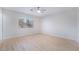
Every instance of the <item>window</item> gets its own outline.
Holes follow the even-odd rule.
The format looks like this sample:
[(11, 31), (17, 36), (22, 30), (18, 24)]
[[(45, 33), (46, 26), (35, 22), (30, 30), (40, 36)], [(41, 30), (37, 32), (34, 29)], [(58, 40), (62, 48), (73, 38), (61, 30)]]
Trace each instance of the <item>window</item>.
[(31, 17), (27, 16), (28, 17), (21, 17), (19, 20), (19, 26), (22, 28), (32, 28), (33, 26), (33, 21)]

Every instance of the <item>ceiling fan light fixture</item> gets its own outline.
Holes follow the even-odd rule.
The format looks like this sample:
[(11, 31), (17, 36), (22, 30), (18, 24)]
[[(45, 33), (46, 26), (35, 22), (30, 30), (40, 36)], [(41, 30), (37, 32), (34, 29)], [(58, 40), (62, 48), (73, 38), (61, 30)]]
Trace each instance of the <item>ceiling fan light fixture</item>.
[(37, 13), (41, 13), (41, 11), (39, 10), (37, 10)]
[(30, 11), (34, 12), (34, 11), (40, 14), (45, 12), (47, 10), (39, 7), (38, 7), (34, 9), (30, 9)]

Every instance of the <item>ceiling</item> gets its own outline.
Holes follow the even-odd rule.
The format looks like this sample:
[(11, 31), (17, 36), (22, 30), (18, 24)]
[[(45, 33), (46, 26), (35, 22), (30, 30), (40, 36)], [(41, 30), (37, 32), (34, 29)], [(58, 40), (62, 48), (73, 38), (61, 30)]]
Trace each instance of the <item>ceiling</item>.
[(65, 11), (74, 9), (72, 8), (74, 7), (40, 7), (47, 10), (43, 13), (38, 13), (35, 11), (31, 11), (29, 10), (37, 7), (5, 7), (6, 9), (18, 12), (20, 12), (32, 15), (42, 17), (53, 14), (54, 13)]

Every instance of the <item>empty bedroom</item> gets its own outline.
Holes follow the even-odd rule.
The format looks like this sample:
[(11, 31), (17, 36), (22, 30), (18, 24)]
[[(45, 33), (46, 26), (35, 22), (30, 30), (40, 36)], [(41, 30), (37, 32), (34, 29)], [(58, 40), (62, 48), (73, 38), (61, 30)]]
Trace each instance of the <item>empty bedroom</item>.
[(75, 7), (4, 7), (0, 7), (0, 51), (79, 51), (79, 39), (78, 34), (79, 36), (79, 32), (78, 28), (79, 30), (78, 24), (79, 26), (79, 8)]

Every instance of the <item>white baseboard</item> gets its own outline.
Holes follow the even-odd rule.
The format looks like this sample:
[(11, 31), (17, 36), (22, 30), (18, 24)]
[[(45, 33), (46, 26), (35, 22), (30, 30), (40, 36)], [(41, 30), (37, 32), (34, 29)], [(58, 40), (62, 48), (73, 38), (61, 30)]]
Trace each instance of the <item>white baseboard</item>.
[(54, 34), (46, 33), (42, 33), (45, 34), (57, 37), (64, 38), (64, 39), (75, 40), (73, 38), (69, 37), (62, 36)]
[(26, 36), (37, 34), (39, 33), (30, 33), (28, 34), (22, 34), (13, 36), (5, 37), (4, 36), (3, 40), (15, 38)]
[[(52, 36), (58, 37), (71, 40), (74, 40), (74, 39), (73, 39), (69, 37), (62, 36), (54, 34), (44, 33), (29, 33), (29, 34), (17, 35), (15, 36), (5, 37), (3, 40), (7, 39), (16, 38), (24, 36), (27, 36), (37, 34), (44, 34)], [(79, 40), (77, 39), (76, 38), (75, 41), (79, 43)], [(1, 41), (2, 41), (2, 40), (1, 39)]]

